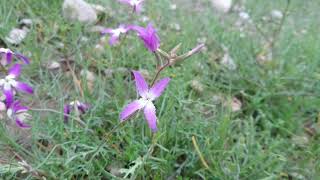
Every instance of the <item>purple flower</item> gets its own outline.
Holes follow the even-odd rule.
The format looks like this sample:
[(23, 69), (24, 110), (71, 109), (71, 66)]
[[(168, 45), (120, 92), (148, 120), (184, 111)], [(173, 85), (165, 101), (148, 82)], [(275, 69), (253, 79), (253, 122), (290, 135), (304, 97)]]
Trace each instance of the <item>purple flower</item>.
[(0, 63), (4, 66), (10, 64), (12, 62), (13, 56), (14, 56), (25, 63), (25, 64), (29, 64), (30, 62), (28, 58), (18, 53), (15, 53), (9, 49), (1, 48), (0, 49), (0, 59), (1, 57)]
[(10, 107), (13, 101), (13, 97), (15, 92), (15, 90), (21, 91), (29, 94), (33, 94), (33, 88), (27, 84), (19, 81), (16, 81), (16, 78), (18, 78), (21, 72), (21, 65), (19, 64), (15, 64), (9, 69), (8, 74), (4, 79), (0, 79), (0, 87), (1, 87), (6, 98), (6, 101), (7, 107)]
[(120, 120), (122, 121), (126, 120), (133, 114), (137, 111), (141, 109), (144, 109), (144, 114), (147, 121), (150, 129), (154, 132), (158, 131), (157, 130), (157, 124), (156, 109), (152, 101), (156, 99), (160, 96), (167, 86), (170, 80), (170, 78), (164, 78), (159, 81), (149, 89), (149, 88), (145, 80), (141, 74), (137, 71), (133, 71), (133, 72), (135, 79), (136, 88), (141, 98), (132, 102), (128, 104), (120, 114)]
[[(64, 106), (64, 121), (67, 122), (69, 117), (68, 117), (70, 114), (72, 110), (76, 110), (80, 111), (81, 114), (83, 114), (89, 109), (89, 105), (76, 100), (77, 101), (73, 101), (68, 104)], [(76, 108), (78, 109), (75, 109)]]
[(118, 42), (119, 38), (122, 33), (127, 33), (129, 30), (130, 29), (129, 26), (121, 25), (119, 27), (115, 29), (107, 28), (102, 31), (101, 32), (102, 35), (110, 34), (109, 44), (112, 46), (116, 44)]
[(135, 30), (138, 34), (138, 35), (142, 41), (143, 41), (145, 46), (149, 51), (154, 52), (159, 48), (160, 44), (160, 40), (155, 29), (152, 25), (153, 24), (149, 23), (146, 28), (138, 26), (131, 26), (130, 29)]
[(142, 3), (145, 1), (143, 0), (120, 0), (118, 1), (124, 4), (126, 4), (132, 7), (134, 12), (140, 13), (138, 12), (140, 12), (142, 8)]
[(10, 119), (15, 121), (17, 126), (21, 128), (29, 128), (32, 127), (24, 122), (30, 119), (31, 119), (31, 115), (26, 112), (29, 110), (27, 107), (23, 106), (21, 106), (19, 101), (15, 101), (15, 102), (11, 104), (7, 111), (7, 114)]

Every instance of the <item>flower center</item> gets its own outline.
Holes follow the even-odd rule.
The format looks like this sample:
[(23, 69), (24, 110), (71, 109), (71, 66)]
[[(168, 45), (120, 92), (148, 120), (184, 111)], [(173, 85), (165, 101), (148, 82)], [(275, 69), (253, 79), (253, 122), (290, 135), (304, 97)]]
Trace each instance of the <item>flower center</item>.
[(131, 3), (132, 6), (137, 6), (140, 2), (140, 0), (132, 0)]

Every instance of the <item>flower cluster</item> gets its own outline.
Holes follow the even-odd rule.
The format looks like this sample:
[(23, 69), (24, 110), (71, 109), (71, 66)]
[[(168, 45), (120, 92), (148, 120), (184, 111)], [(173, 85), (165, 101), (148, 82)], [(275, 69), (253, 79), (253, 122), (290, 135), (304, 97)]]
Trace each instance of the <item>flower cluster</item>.
[[(126, 34), (131, 31), (135, 32), (140, 39), (143, 43), (146, 49), (155, 55), (157, 64), (156, 69), (156, 73), (151, 84), (151, 88), (150, 88), (142, 75), (137, 71), (133, 71), (137, 91), (141, 98), (132, 102), (128, 104), (120, 114), (120, 121), (123, 122), (128, 119), (136, 112), (143, 109), (145, 117), (147, 121), (149, 127), (153, 132), (157, 132), (157, 123), (156, 108), (152, 102), (159, 97), (163, 92), (170, 82), (170, 78), (166, 77), (156, 82), (160, 74), (164, 69), (190, 57), (194, 54), (199, 52), (203, 48), (204, 44), (200, 44), (188, 52), (179, 56), (176, 54), (179, 49), (181, 44), (179, 44), (175, 47), (168, 53), (160, 49), (160, 39), (155, 28), (152, 23), (147, 23), (149, 24), (145, 27), (137, 25), (126, 25), (122, 24), (117, 28), (113, 29), (111, 28), (107, 28), (101, 31), (101, 35), (109, 35), (109, 44), (112, 46), (116, 45), (120, 40), (122, 34)], [(117, 0), (121, 3), (128, 5), (132, 8), (134, 13), (138, 13), (141, 12), (144, 0)], [(164, 63), (164, 59), (166, 62)]]
[(16, 125), (22, 128), (29, 128), (30, 126), (25, 122), (32, 117), (27, 113), (29, 108), (21, 105), (19, 100), (17, 100), (17, 96), (18, 92), (22, 92), (28, 94), (33, 94), (33, 88), (26, 83), (19, 81), (19, 77), (21, 73), (22, 68), (21, 64), (16, 63), (12, 65), (11, 64), (14, 58), (15, 58), (21, 61), (25, 64), (29, 64), (29, 59), (22, 55), (14, 52), (9, 49), (0, 48), (0, 53), (1, 59), (0, 63), (2, 68), (2, 76), (0, 80), (0, 94), (1, 92), (0, 103), (1, 111), (6, 111), (9, 119), (15, 121)]
[[(126, 120), (130, 117), (137, 111), (143, 109), (145, 117), (148, 123), (149, 127), (153, 132), (157, 132), (157, 124), (156, 109), (152, 101), (159, 97), (167, 86), (171, 78), (164, 78), (156, 83), (157, 84), (152, 83), (151, 88), (149, 88), (147, 83), (141, 74), (137, 71), (133, 71), (134, 76), (136, 84), (136, 88), (141, 98), (132, 102), (128, 104), (120, 114), (120, 121), (122, 122)], [(121, 34), (125, 34), (130, 31), (134, 31), (144, 44), (144, 45), (150, 52), (155, 53), (160, 46), (160, 39), (158, 35), (156, 30), (150, 22), (146, 27), (135, 25), (125, 25), (121, 24), (118, 28), (114, 29), (108, 28), (102, 31), (101, 34), (103, 35), (110, 34), (109, 43), (111, 46), (116, 45), (119, 40)], [(132, 7), (134, 12), (138, 13), (141, 11), (143, 0), (119, 0), (120, 3), (126, 4)]]
[(133, 71), (133, 72), (135, 79), (136, 88), (138, 93), (141, 97), (140, 99), (134, 101), (127, 105), (121, 113), (120, 116), (120, 120), (122, 121), (126, 120), (133, 114), (137, 111), (143, 108), (145, 117), (148, 123), (149, 127), (153, 132), (157, 132), (157, 124), (156, 109), (152, 101), (153, 101), (159, 97), (163, 92), (167, 86), (170, 81), (170, 78), (163, 78), (150, 88), (149, 89), (148, 85), (142, 75), (137, 71)]
[(67, 122), (71, 113), (71, 111), (75, 111), (80, 113), (83, 114), (89, 109), (89, 105), (85, 103), (81, 102), (77, 100), (75, 101), (73, 101), (68, 104), (67, 103), (64, 107), (64, 121)]

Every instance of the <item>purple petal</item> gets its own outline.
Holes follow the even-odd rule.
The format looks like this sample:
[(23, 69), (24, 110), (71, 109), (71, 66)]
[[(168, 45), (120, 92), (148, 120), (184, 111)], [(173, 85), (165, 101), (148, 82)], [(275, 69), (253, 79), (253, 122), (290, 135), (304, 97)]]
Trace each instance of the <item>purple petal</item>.
[(6, 98), (6, 103), (7, 107), (10, 107), (14, 100), (13, 99), (14, 97), (12, 89), (8, 89), (4, 88), (3, 91), (4, 94)]
[(152, 102), (148, 102), (144, 109), (144, 114), (147, 121), (149, 128), (153, 131), (151, 132), (156, 132), (157, 130), (157, 124), (156, 109)]
[(20, 75), (21, 71), (21, 65), (19, 64), (14, 64), (9, 70), (8, 74), (16, 78), (17, 77)]
[(151, 91), (149, 91), (152, 97), (150, 98), (153, 100), (159, 97), (163, 92), (168, 85), (169, 81), (170, 83), (170, 78), (164, 78), (162, 79), (155, 84), (150, 90)]
[(21, 60), (26, 64), (29, 64), (30, 62), (29, 58), (26, 57), (21, 54), (17, 53), (15, 53), (15, 56)]
[(160, 44), (160, 40), (157, 34), (156, 30), (152, 25), (150, 22), (146, 28), (145, 28), (138, 26), (131, 26), (131, 29), (136, 31), (141, 40), (143, 41), (145, 46), (149, 51), (153, 52), (157, 50), (159, 48)]
[(100, 32), (102, 34), (100, 35), (112, 34), (112, 29), (111, 28), (107, 28), (105, 29)]
[(138, 92), (141, 95), (139, 96), (145, 97), (145, 95), (148, 91), (148, 85), (143, 77), (140, 73), (141, 72), (135, 71), (133, 71), (133, 72), (135, 79), (136, 88)]
[(118, 41), (119, 36), (118, 38), (118, 36), (114, 36), (114, 35), (109, 38), (109, 43), (111, 46), (115, 45)]
[(143, 108), (144, 106), (144, 104), (142, 100), (136, 100), (127, 105), (124, 109), (120, 114), (120, 120), (123, 121), (125, 120), (138, 110)]
[(138, 34), (139, 35), (144, 33), (145, 32), (145, 28), (144, 28), (140, 26), (134, 25), (130, 25), (127, 27), (131, 30), (133, 30), (137, 32)]
[(30, 94), (33, 94), (33, 88), (27, 84), (22, 82), (17, 82), (17, 84), (15, 86), (16, 89), (23, 92)]
[(12, 60), (12, 55), (14, 55), (10, 52), (9, 51), (6, 55), (6, 58), (7, 64), (10, 64)]
[(142, 6), (142, 2), (144, 1), (140, 1), (137, 5), (134, 6), (134, 12), (138, 12), (137, 13), (141, 12)]
[(20, 119), (16, 118), (16, 120), (15, 120), (18, 127), (23, 128), (30, 128), (31, 126), (26, 124), (22, 121)]
[(18, 113), (28, 111), (29, 108), (21, 105), (20, 102), (21, 101), (15, 101), (13, 105), (13, 108), (12, 108), (15, 113)]
[(67, 122), (69, 117), (67, 116), (70, 114), (71, 110), (71, 106), (69, 105), (65, 105), (64, 108), (64, 122)]
[(80, 103), (80, 105), (78, 105), (78, 108), (81, 112), (83, 114), (89, 109), (89, 105), (84, 103)]

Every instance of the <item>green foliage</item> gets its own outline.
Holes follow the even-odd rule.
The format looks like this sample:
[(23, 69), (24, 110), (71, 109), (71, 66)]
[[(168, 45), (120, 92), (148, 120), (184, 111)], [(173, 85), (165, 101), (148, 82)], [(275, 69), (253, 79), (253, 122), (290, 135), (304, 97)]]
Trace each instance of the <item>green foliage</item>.
[[(148, 151), (152, 139), (151, 134), (141, 114), (113, 132), (112, 129), (119, 124), (119, 113), (125, 104), (136, 97), (133, 82), (128, 72), (115, 73), (112, 78), (107, 78), (103, 71), (107, 69), (125, 68), (132, 69), (153, 69), (153, 55), (147, 52), (138, 40), (129, 37), (119, 46), (110, 48), (107, 44), (103, 52), (97, 52), (95, 46), (99, 40), (98, 34), (88, 32), (89, 27), (67, 23), (61, 15), (62, 0), (7, 0), (0, 1), (0, 38), (3, 39), (10, 30), (18, 25), (18, 19), (31, 18), (35, 22), (25, 41), (19, 47), (10, 47), (28, 55), (31, 51), (31, 64), (27, 70), (31, 81), (36, 88), (34, 108), (54, 108), (61, 112), (64, 102), (78, 98), (92, 105), (91, 110), (82, 118), (87, 127), (81, 127), (74, 121), (64, 125), (62, 114), (33, 111), (32, 137), (27, 148), (15, 143), (16, 138), (3, 129), (1, 133), (1, 146), (10, 148), (18, 154), (36, 171), (42, 172), (50, 179), (117, 179), (115, 172), (125, 172), (126, 177), (140, 179), (232, 179), (299, 179), (317, 179), (320, 175), (319, 152), (319, 130), (311, 135), (306, 133), (308, 123), (315, 127), (319, 119), (320, 98), (319, 23), (319, 2), (315, 0), (306, 1), (292, 0), (288, 18), (275, 44), (273, 61), (263, 65), (257, 64), (256, 55), (262, 50), (261, 37), (258, 33), (240, 38), (240, 32), (234, 28), (233, 20), (234, 15), (218, 17), (214, 14), (209, 2), (205, 1), (147, 1), (146, 13), (151, 19), (159, 30), (163, 49), (167, 50), (182, 42), (182, 50), (187, 50), (196, 44), (198, 38), (206, 37), (207, 51), (196, 55), (178, 66), (166, 70), (162, 76), (169, 76), (173, 79), (165, 93), (156, 104), (159, 121), (159, 138), (152, 154), (143, 164), (141, 159)], [(65, 55), (70, 55), (77, 70), (90, 69), (97, 75), (92, 94), (86, 87), (83, 99), (75, 88), (71, 77), (62, 72), (56, 73), (47, 70), (43, 65), (52, 60), (59, 61)], [(248, 0), (246, 6), (253, 20), (261, 25), (268, 33), (268, 26), (259, 21), (273, 9), (285, 9), (285, 1), (261, 1)], [(127, 17), (127, 9), (112, 1), (92, 1), (110, 7), (102, 19), (103, 25), (107, 27), (116, 27), (118, 22), (129, 22), (134, 17)], [(0, 157), (0, 176), (5, 179), (18, 178), (32, 179), (34, 174), (21, 174), (21, 167), (18, 163), (19, 158), (8, 157), (9, 162), (3, 164)], [(228, 70), (215, 61), (214, 57), (221, 53), (220, 44), (225, 44), (238, 67), (235, 71)], [(222, 102), (216, 103), (215, 96), (222, 96), (227, 103), (235, 96), (242, 101), (241, 111), (234, 112)], [(205, 169), (191, 141), (192, 136), (196, 137), (202, 155), (210, 166), (210, 170)], [(190, 88), (189, 81), (196, 79), (204, 86), (204, 91), (199, 93)], [(181, 31), (174, 30), (169, 26), (173, 23), (180, 23)], [(170, 2), (177, 2), (177, 11), (169, 10)], [(78, 41), (82, 37), (88, 37), (88, 42)], [(56, 47), (60, 41), (65, 44), (63, 48)], [(113, 18), (111, 10), (119, 14)], [(307, 30), (306, 34), (301, 34), (301, 30)], [(81, 78), (85, 88), (85, 79)], [(224, 23), (220, 23), (222, 17)]]

